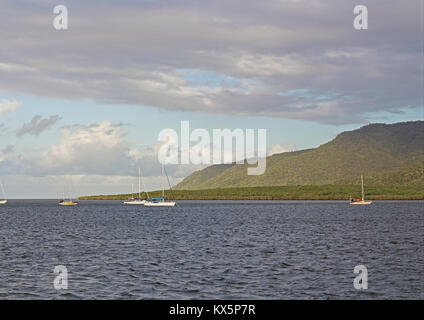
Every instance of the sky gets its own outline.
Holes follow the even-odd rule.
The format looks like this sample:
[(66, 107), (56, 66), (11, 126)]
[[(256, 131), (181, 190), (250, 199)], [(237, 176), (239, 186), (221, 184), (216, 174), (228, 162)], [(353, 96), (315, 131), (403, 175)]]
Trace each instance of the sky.
[[(54, 1), (46, 0), (32, 1), (0, 0), (0, 176), (9, 198), (59, 198), (71, 179), (76, 195), (130, 193), (132, 184), (137, 187), (137, 169), (141, 166), (146, 189), (160, 189), (163, 181), (157, 156), (159, 131), (169, 127), (179, 131), (181, 121), (190, 121), (190, 128), (219, 129), (267, 129), (267, 154), (318, 147), (340, 133), (374, 122), (390, 123), (423, 119), (423, 1), (367, 0), (360, 1), (310, 0), (144, 1)], [(202, 165), (170, 165), (167, 169), (172, 184), (176, 184)], [(358, 4), (368, 7), (368, 30), (355, 30), (353, 8)], [(65, 5), (68, 10), (68, 30), (56, 30), (53, 26), (55, 5)]]

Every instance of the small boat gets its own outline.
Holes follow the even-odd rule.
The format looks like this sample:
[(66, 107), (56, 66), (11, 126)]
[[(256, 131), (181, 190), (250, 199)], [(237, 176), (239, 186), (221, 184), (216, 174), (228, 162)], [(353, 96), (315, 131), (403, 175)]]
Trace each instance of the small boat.
[(146, 201), (146, 200), (141, 199), (141, 172), (140, 167), (138, 171), (139, 177), (138, 183), (139, 187), (138, 198), (134, 198), (133, 195), (133, 184), (132, 187), (132, 194), (131, 192), (132, 198), (128, 200), (123, 202), (123, 204), (130, 205), (144, 205)]
[(69, 189), (69, 195), (68, 199), (65, 199), (65, 193), (63, 196), (62, 200), (59, 201), (59, 205), (62, 206), (75, 206), (79, 204), (79, 203), (77, 200), (73, 199), (72, 193), (73, 187), (72, 180), (70, 179), (68, 187)]
[(3, 185), (1, 180), (0, 179), (0, 184), (2, 191), (3, 196), (3, 200), (0, 200), (0, 205), (2, 204), (6, 204), (8, 200), (5, 198), (7, 198), (6, 195)]
[(78, 205), (78, 201), (70, 200), (68, 201), (64, 200), (60, 200), (59, 203), (59, 205), (64, 206), (73, 206)]
[(350, 204), (353, 205), (368, 205), (372, 203), (372, 201), (365, 201), (364, 196), (364, 190), (363, 179), (363, 175), (361, 175), (361, 179), (362, 193), (362, 198), (360, 199), (350, 199)]
[[(144, 206), (151, 207), (174, 207), (176, 204), (176, 202), (174, 201), (165, 200), (164, 183), (163, 185), (162, 192), (162, 196), (157, 198), (153, 198), (148, 200), (145, 202)], [(164, 177), (164, 167), (162, 164), (162, 177)], [(168, 177), (167, 175), (167, 179), (169, 187), (171, 188), (171, 187), (169, 183)]]

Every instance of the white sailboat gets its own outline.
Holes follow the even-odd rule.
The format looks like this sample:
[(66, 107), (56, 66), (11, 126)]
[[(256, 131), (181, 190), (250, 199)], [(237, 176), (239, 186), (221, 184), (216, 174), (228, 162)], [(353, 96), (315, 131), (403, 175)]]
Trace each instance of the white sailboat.
[[(164, 186), (164, 182), (163, 184), (162, 193), (162, 197), (157, 198), (153, 198), (150, 200), (146, 201), (144, 205), (150, 207), (174, 207), (176, 203), (177, 202), (173, 201), (165, 200)], [(164, 167), (162, 164), (162, 178), (164, 178)], [(169, 185), (169, 180), (168, 183)]]
[(0, 185), (2, 190), (3, 198), (4, 199), (0, 200), (0, 206), (1, 204), (5, 204), (7, 203), (7, 199), (5, 191), (3, 185), (2, 181), (0, 179)]
[[(133, 198), (130, 199), (128, 200), (123, 202), (123, 204), (132, 205), (144, 205), (146, 201), (141, 199), (141, 169), (139, 168), (138, 172), (139, 176), (138, 185), (139, 187), (138, 198), (131, 197)], [(132, 191), (132, 195), (133, 197), (133, 189)]]
[(75, 206), (79, 204), (79, 203), (77, 200), (73, 199), (73, 188), (72, 179), (70, 179), (68, 186), (68, 198), (65, 198), (65, 193), (63, 196), (62, 200), (59, 201), (59, 205), (62, 206)]
[(372, 203), (372, 201), (365, 201), (364, 196), (364, 188), (363, 179), (363, 175), (361, 175), (361, 179), (362, 193), (362, 198), (360, 199), (350, 199), (350, 204), (355, 205), (367, 205)]

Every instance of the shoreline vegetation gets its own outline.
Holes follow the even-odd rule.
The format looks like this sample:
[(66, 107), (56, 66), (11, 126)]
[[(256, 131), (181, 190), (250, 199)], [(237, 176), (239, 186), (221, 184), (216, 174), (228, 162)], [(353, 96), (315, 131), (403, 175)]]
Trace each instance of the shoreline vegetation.
[[(306, 185), (304, 186), (289, 186), (255, 187), (220, 188), (210, 189), (188, 190), (165, 190), (167, 197), (174, 200), (349, 200), (350, 197), (357, 198), (361, 197), (361, 188), (356, 185)], [(371, 200), (424, 200), (424, 186), (418, 185), (410, 186), (366, 186), (365, 198)], [(126, 200), (131, 198), (131, 194), (119, 194), (115, 195), (104, 195), (82, 196), (77, 200)], [(162, 191), (149, 192), (150, 197), (156, 197), (161, 196)], [(144, 191), (140, 198), (146, 199), (146, 194)]]

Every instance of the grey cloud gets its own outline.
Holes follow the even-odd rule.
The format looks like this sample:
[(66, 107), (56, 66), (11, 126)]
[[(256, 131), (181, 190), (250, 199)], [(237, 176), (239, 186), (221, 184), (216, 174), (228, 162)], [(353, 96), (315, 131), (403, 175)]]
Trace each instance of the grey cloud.
[[(24, 4), (13, 1), (4, 1), (0, 25), (2, 46), (8, 49), (0, 51), (0, 90), (67, 99), (90, 99), (103, 103), (120, 103), (154, 107), (170, 110), (287, 118), (333, 124), (366, 122), (368, 113), (380, 111), (399, 112), (406, 107), (422, 108), (421, 94), (423, 69), (420, 61), (422, 46), (420, 1), (372, 0), (361, 1), (369, 8), (369, 30), (357, 31), (352, 28), (354, 1), (309, 0), (263, 1), (244, 0), (220, 1), (127, 1), (104, 1), (100, 7), (95, 1), (63, 1), (69, 10), (69, 30), (63, 32), (54, 30), (52, 24), (54, 1)], [(214, 88), (184, 79), (180, 73), (181, 69), (212, 71), (238, 80), (242, 85), (227, 84)], [(318, 93), (325, 99), (317, 101), (316, 97), (298, 95), (284, 96), (279, 93), (299, 89), (306, 89)]]
[(37, 136), (57, 123), (61, 118), (59, 115), (53, 115), (48, 118), (42, 119), (41, 115), (35, 115), (30, 122), (26, 123), (24, 123), (21, 129), (17, 131), (16, 136), (20, 137), (26, 134)]

